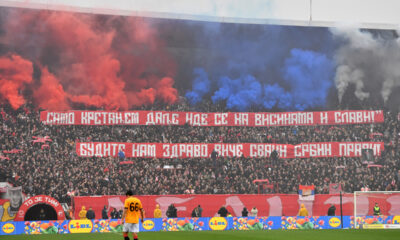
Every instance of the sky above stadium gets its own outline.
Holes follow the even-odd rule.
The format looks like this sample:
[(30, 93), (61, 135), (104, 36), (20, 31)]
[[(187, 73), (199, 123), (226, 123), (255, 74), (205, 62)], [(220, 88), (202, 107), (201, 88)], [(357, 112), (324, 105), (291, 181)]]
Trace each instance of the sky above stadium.
[(90, 107), (112, 110), (127, 110), (143, 105), (150, 105), (157, 101), (169, 104), (179, 101), (179, 96), (185, 96), (193, 106), (205, 100), (225, 104), (227, 108), (236, 111), (267, 110), (283, 110), (288, 111), (338, 108), (358, 108), (365, 104), (381, 107), (398, 108), (400, 101), (400, 40), (396, 31), (378, 30), (338, 29), (224, 23), (219, 23), (83, 14), (7, 8), (0, 8), (0, 91), (1, 101), (17, 108), (28, 100), (45, 109), (54, 110), (80, 109)]

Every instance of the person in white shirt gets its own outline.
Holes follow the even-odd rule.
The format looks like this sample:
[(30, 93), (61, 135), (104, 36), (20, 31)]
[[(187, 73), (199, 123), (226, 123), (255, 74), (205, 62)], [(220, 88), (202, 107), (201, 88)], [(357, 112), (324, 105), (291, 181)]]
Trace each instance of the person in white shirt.
[(254, 206), (251, 210), (250, 214), (251, 213), (250, 217), (251, 216), (257, 217), (258, 211), (259, 210), (255, 207)]

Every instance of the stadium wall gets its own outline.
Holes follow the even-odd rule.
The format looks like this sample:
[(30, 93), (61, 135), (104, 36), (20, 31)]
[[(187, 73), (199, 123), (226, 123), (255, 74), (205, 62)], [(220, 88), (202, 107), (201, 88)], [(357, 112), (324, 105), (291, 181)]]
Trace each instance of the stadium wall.
[[(205, 218), (158, 218), (146, 219), (140, 226), (140, 232), (151, 231), (205, 231), (209, 230), (213, 231), (232, 230), (264, 230), (287, 229), (337, 229), (341, 228), (341, 220), (340, 216), (335, 216), (295, 217), (275, 217), (233, 217), (223, 218), (219, 217)], [(0, 235), (33, 234), (54, 234), (83, 233), (97, 233), (118, 232), (122, 232), (122, 223), (120, 219), (108, 219), (104, 220), (76, 220), (54, 221), (36, 221), (14, 222), (6, 222), (0, 223)], [(395, 228), (397, 224), (400, 224), (400, 216), (368, 216), (357, 218), (358, 226), (362, 226), (366, 223), (375, 228)], [(354, 224), (354, 218), (349, 216), (343, 216), (343, 228), (352, 228)]]
[[(218, 216), (217, 212), (222, 205), (225, 205), (232, 216), (240, 216), (244, 207), (250, 209), (256, 206), (258, 210), (258, 216), (293, 216), (297, 215), (301, 203), (304, 203), (309, 212), (310, 216), (326, 216), (331, 203), (336, 206), (336, 215), (340, 210), (340, 199), (339, 194), (315, 194), (315, 201), (300, 201), (298, 194), (262, 194), (256, 195), (252, 194), (220, 195), (155, 195), (139, 196), (147, 217), (153, 217), (153, 212), (156, 204), (159, 204), (162, 211), (162, 216), (166, 217), (165, 213), (170, 204), (174, 204), (177, 209), (178, 217), (190, 217), (193, 209), (199, 205), (203, 208), (203, 212), (202, 216), (209, 217)], [(398, 200), (400, 194), (384, 195), (386, 194), (374, 194), (376, 195), (361, 196), (357, 199), (358, 203), (357, 210), (360, 215), (372, 215), (375, 202), (379, 204), (382, 215), (400, 215), (400, 203)], [(82, 206), (88, 207), (92, 207), (97, 217), (101, 217), (101, 211), (106, 205), (111, 213), (112, 208), (122, 209), (125, 196), (94, 196), (92, 197), (74, 197), (75, 218), (78, 218), (78, 214)], [(354, 212), (353, 204), (354, 198), (353, 194), (344, 194), (342, 199), (343, 205), (343, 215), (352, 216)]]

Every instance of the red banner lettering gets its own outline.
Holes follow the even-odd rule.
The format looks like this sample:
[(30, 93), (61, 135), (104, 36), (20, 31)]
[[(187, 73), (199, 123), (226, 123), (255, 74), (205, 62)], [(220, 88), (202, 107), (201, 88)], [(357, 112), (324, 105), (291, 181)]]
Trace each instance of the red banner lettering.
[(55, 112), (43, 111), (40, 115), (41, 120), (44, 124), (53, 125), (183, 125), (188, 124), (194, 126), (248, 126), (253, 127), (276, 126), (311, 125), (330, 125), (353, 124), (382, 123), (384, 119), (383, 111), (379, 110), (375, 111), (334, 111), (312, 112), (289, 112), (269, 113), (265, 112), (261, 113), (236, 113), (232, 112), (224, 113), (177, 112), (157, 111), (132, 111), (118, 112), (96, 111), (77, 111)]
[(116, 157), (121, 150), (125, 157), (132, 158), (138, 157), (147, 158), (205, 158), (209, 157), (214, 149), (220, 157), (252, 157), (256, 158), (265, 157), (269, 157), (273, 151), (277, 152), (280, 158), (308, 158), (331, 157), (361, 157), (363, 149), (372, 149), (375, 156), (380, 156), (384, 148), (384, 142), (331, 142), (309, 143), (303, 143), (298, 145), (282, 144), (256, 143), (243, 143), (239, 144), (217, 143), (177, 143), (173, 144), (165, 143), (129, 143), (107, 142), (77, 142), (76, 147), (77, 155), (83, 157)]

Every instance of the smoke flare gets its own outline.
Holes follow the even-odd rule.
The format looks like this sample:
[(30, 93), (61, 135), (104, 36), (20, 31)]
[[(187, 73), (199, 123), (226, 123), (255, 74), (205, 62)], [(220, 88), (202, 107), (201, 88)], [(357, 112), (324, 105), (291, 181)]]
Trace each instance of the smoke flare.
[[(168, 55), (162, 42), (149, 22), (139, 18), (90, 15), (50, 11), (39, 11), (16, 9), (1, 9), (5, 14), (3, 25), (5, 34), (1, 40), (10, 52), (15, 52), (32, 62), (28, 67), (25, 63), (25, 67), (32, 68), (32, 63), (41, 66), (41, 72), (40, 85), (31, 97), (41, 107), (48, 109), (69, 109), (79, 105), (92, 106), (108, 109), (127, 109), (145, 104), (152, 104), (157, 99), (166, 103), (174, 103), (177, 98), (177, 91), (173, 86), (176, 67), (172, 58)], [(21, 90), (22, 85), (18, 84), (11, 90), (5, 90), (1, 92), (4, 99), (10, 102), (15, 109), (24, 103), (24, 97), (30, 97), (16, 94)], [(22, 82), (27, 83), (32, 82), (32, 71), (23, 70), (31, 75)], [(10, 84), (3, 84), (3, 89)], [(38, 86), (27, 86), (33, 89)], [(7, 77), (2, 74), (2, 80)]]
[(0, 89), (1, 99), (4, 101), (8, 101), (13, 108), (17, 108), (25, 103), (25, 100), (21, 93), (21, 92), (26, 86), (28, 84), (32, 82), (33, 66), (30, 61), (25, 59), (20, 56), (13, 54), (14, 55), (0, 57)]
[(362, 31), (358, 29), (331, 29), (334, 36), (344, 41), (344, 42), (338, 49), (335, 54), (335, 59), (338, 65), (336, 73), (335, 81), (340, 101), (343, 101), (342, 97), (347, 88), (350, 84), (354, 84), (355, 88), (355, 96), (362, 101), (368, 98), (372, 95), (380, 94), (382, 99), (387, 102), (394, 88), (400, 86), (400, 70), (399, 66), (400, 60), (400, 38), (397, 36), (391, 36), (387, 38), (380, 36), (389, 32), (377, 31), (375, 36), (372, 31)]

